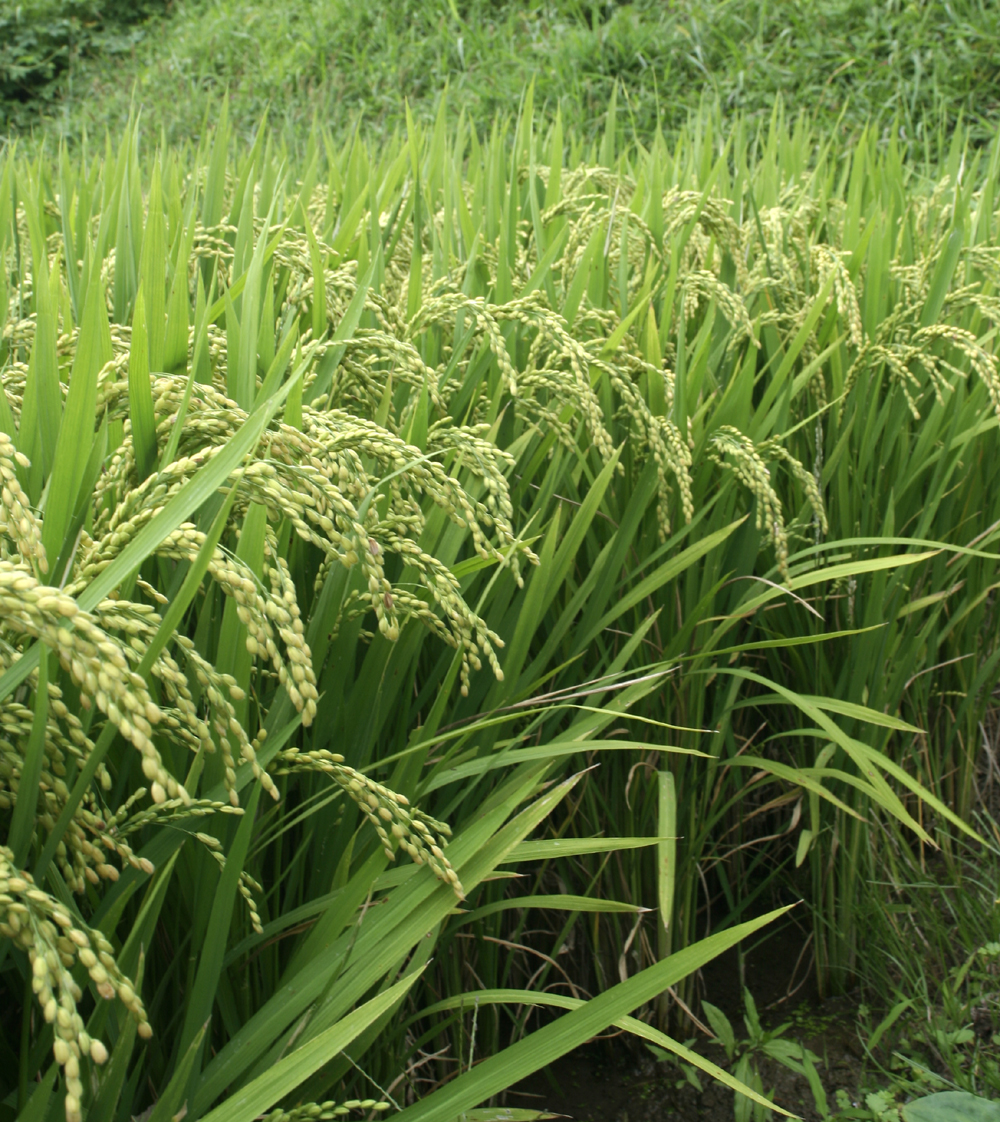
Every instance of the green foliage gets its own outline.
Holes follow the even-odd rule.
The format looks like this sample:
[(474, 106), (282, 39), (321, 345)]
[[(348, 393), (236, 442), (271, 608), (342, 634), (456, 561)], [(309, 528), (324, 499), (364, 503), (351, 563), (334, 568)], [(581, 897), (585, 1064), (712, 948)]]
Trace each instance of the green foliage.
[(511, 112), (529, 79), (535, 78), (538, 103), (589, 139), (598, 133), (619, 82), (629, 93), (615, 105), (618, 127), (648, 140), (658, 126), (672, 136), (706, 97), (719, 104), (727, 122), (736, 112), (765, 121), (780, 96), (793, 114), (808, 112), (822, 129), (854, 136), (869, 118), (898, 131), (914, 154), (936, 156), (960, 119), (966, 121), (977, 144), (992, 136), (1000, 101), (1000, 14), (989, 0), (865, 3), (854, 0), (797, 0), (778, 4), (752, 0), (640, 0), (628, 5), (597, 0), (443, 0), (355, 5), (342, 0), (294, 0), (278, 5), (240, 0), (174, 0), (168, 21), (121, 53), (110, 38), (104, 55), (74, 63), (72, 88), (58, 107), (56, 126), (77, 138), (83, 128), (119, 130), (128, 116), (133, 84), (153, 126), (174, 141), (197, 135), (225, 89), (231, 93), (239, 129), (247, 135), (267, 106), (286, 139), (303, 142), (316, 118), (342, 137), (362, 114), (368, 132), (388, 133), (404, 123), (402, 100), (407, 98), (418, 120), (429, 120), (447, 82), (454, 102), (479, 123)]
[[(874, 1028), (868, 1021), (868, 1009), (864, 1008), (862, 1039), (875, 1081), (890, 1088), (892, 1095), (909, 1097), (931, 1088), (949, 1087), (968, 1093), (986, 1091), (996, 1096), (1000, 1089), (1000, 1029), (993, 1000), (1000, 956), (1000, 944), (992, 941), (975, 949), (938, 981), (923, 975), (913, 982), (903, 977), (897, 984), (899, 999)], [(918, 973), (912, 961), (905, 964), (907, 974)]]
[(135, 25), (165, 10), (164, 0), (29, 0), (21, 3), (6, 5), (0, 15), (0, 124), (5, 128), (30, 126), (37, 118), (38, 112), (52, 109), (65, 90), (58, 80), (82, 58), (99, 55), (105, 62), (132, 49), (142, 39), (142, 31)]
[[(375, 148), (316, 136), (296, 169), (259, 128), (250, 150), (231, 145), (227, 113), (202, 145), (144, 153), (135, 126), (101, 159), (4, 157), (0, 170), (0, 251), (3, 261), (0, 624), (3, 961), (3, 1097), (28, 1121), (50, 1110), (49, 1050), (60, 1068), (69, 1119), (130, 1117), (157, 1099), (196, 1121), (331, 1116), (345, 1103), (396, 1103), (410, 1119), (457, 1117), (613, 1023), (694, 1064), (691, 1052), (664, 1032), (696, 969), (782, 913), (759, 914), (781, 871), (814, 905), (818, 972), (826, 985), (849, 977), (858, 960), (858, 906), (876, 863), (969, 829), (974, 741), (998, 656), (991, 598), (997, 528), (996, 185), (1000, 153), (978, 163), (958, 134), (945, 179), (925, 187), (869, 132), (845, 160), (779, 118), (755, 140), (739, 122), (729, 149), (704, 125), (675, 146), (620, 147), (612, 121), (593, 153), (576, 136), (536, 130), (530, 88), (521, 117), (483, 142), (442, 108), (430, 132), (411, 116), (406, 139)], [(712, 935), (698, 939), (701, 886), (708, 887)], [(628, 1015), (655, 1000), (660, 1028)]]
[[(825, 1092), (817, 1071), (820, 1058), (802, 1045), (785, 1038), (791, 1022), (763, 1029), (752, 995), (745, 989), (744, 995), (746, 1038), (739, 1041), (730, 1021), (720, 1009), (706, 1001), (701, 1004), (717, 1041), (723, 1046), (736, 1078), (763, 1093), (763, 1085), (758, 1068), (760, 1060), (766, 1058), (807, 1079), (814, 1097), (815, 1108), (823, 1119), (830, 1115)], [(773, 1116), (766, 1108), (737, 1093), (735, 1103), (735, 1122), (761, 1122)]]
[[(970, 848), (956, 843), (950, 859), (921, 863), (918, 858), (901, 861), (890, 889), (877, 904), (871, 928), (877, 955), (865, 973), (866, 989), (879, 1010), (876, 1015), (867, 1003), (859, 1008), (858, 1037), (865, 1054), (862, 1087), (877, 1088), (863, 1096), (869, 1113), (842, 1114), (879, 1122), (895, 1122), (917, 1103), (934, 1100), (938, 1092), (995, 1098), (1000, 1092), (1000, 1022), (995, 1000), (997, 974), (1000, 967), (1000, 913), (996, 906), (1000, 870), (996, 842), (988, 830), (989, 846)], [(845, 1113), (851, 1106), (845, 1101), (838, 1103)]]
[(845, 1108), (838, 1117), (864, 1119), (874, 1122), (897, 1122), (901, 1119), (905, 1122), (996, 1122), (1000, 1117), (1000, 1104), (967, 1092), (957, 1091), (941, 1091), (914, 1099), (903, 1104), (895, 1103), (890, 1093), (878, 1092), (866, 1095), (867, 1111)]
[(997, 1122), (1000, 1118), (1000, 1104), (963, 1092), (940, 1092), (915, 1101), (904, 1106), (902, 1113), (905, 1122)]
[[(585, 381), (562, 391), (550, 375), (552, 357), (586, 379), (585, 353), (539, 299), (490, 304), (459, 287), (433, 290), (392, 256), (422, 257), (417, 235), (357, 206), (368, 194), (351, 159), (329, 163), (329, 183), (296, 182), (257, 144), (227, 181), (226, 129), (195, 159), (205, 174), (181, 185), (174, 154), (154, 156), (145, 193), (136, 130), (92, 173), (63, 159), (54, 180), (7, 156), (0, 244), (8, 286), (3, 344), (2, 530), (0, 569), (2, 807), (9, 845), (0, 849), (1, 978), (17, 1021), (3, 1027), (4, 1048), (19, 1055), (3, 1094), (26, 1119), (56, 1108), (43, 1073), (50, 1048), (62, 1077), (67, 1122), (140, 1111), (151, 1090), (157, 1119), (179, 1113), (248, 1122), (270, 1108), (294, 1115), (303, 1101), (328, 1117), (393, 1101), (380, 1085), (407, 1068), (420, 1044), (399, 1010), (418, 990), (437, 938), (456, 943), (455, 903), (504, 878), (498, 866), (538, 859), (523, 843), (580, 780), (547, 776), (583, 745), (603, 749), (602, 731), (652, 688), (659, 675), (627, 682), (612, 704), (563, 713), (544, 703), (520, 722), (527, 728), (554, 714), (552, 747), (498, 757), (454, 754), (481, 730), (494, 747), (497, 722), (474, 716), (454, 746), (438, 732), (488, 664), (498, 692), (492, 708), (507, 711), (533, 636), (523, 623), (506, 644), (484, 621), (498, 587), (505, 603), (531, 604), (545, 585), (524, 577), (538, 559), (515, 525), (510, 478), (517, 457), (496, 440), (501, 399), (524, 401), (518, 444), (544, 443), (533, 414), (587, 400), (586, 430), (609, 447), (602, 407)], [(774, 912), (682, 949), (447, 1085), (447, 1109), (458, 1114), (621, 1018), (773, 918)], [(402, 169), (425, 155), (416, 139), (383, 167), (385, 202), (397, 216), (405, 198)], [(522, 323), (550, 345), (549, 360), (512, 362), (503, 330)], [(579, 517), (538, 569), (558, 584), (586, 528)], [(622, 362), (600, 363), (641, 416), (647, 415)], [(437, 697), (422, 723), (408, 712), (426, 672)], [(433, 793), (454, 786), (457, 763), (473, 764), (459, 805)], [(586, 509), (589, 521), (619, 462), (614, 452)], [(457, 353), (441, 354), (443, 324), (465, 339)], [(553, 544), (561, 523), (542, 512), (535, 519)], [(536, 399), (516, 396), (534, 378), (549, 382)], [(429, 635), (454, 648), (445, 657), (422, 646)], [(417, 291), (417, 312), (407, 323), (399, 309)], [(356, 1082), (380, 1092), (377, 1101), (347, 1089)], [(597, 837), (585, 849), (606, 852), (613, 842)], [(262, 791), (283, 807), (260, 811)], [(413, 862), (384, 873), (398, 853)], [(169, 351), (180, 368), (161, 372)], [(190, 323), (184, 348), (172, 337)]]

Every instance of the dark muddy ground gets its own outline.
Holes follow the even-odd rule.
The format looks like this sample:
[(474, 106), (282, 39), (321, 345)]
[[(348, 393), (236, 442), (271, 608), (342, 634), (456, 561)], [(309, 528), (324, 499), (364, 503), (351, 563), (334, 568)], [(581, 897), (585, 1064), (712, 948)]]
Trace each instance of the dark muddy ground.
[[(506, 1097), (507, 1106), (545, 1110), (582, 1122), (733, 1122), (733, 1092), (701, 1075), (701, 1091), (689, 1083), (675, 1064), (658, 1061), (639, 1041), (619, 1037), (594, 1042), (518, 1085)], [(836, 1110), (836, 1090), (844, 1090), (853, 1104), (859, 1099), (863, 1055), (856, 1032), (859, 994), (820, 1001), (808, 975), (807, 955), (800, 959), (801, 939), (792, 929), (774, 935), (744, 961), (744, 981), (756, 1000), (764, 1027), (793, 1022), (782, 1038), (803, 1044), (821, 1059), (817, 1067), (831, 1110)], [(704, 996), (727, 1013), (739, 1039), (746, 1036), (738, 960), (734, 952), (710, 964), (703, 973)], [(765, 1091), (773, 1094), (775, 1103), (811, 1122), (821, 1119), (806, 1079), (765, 1058), (758, 1066)], [(691, 1026), (685, 1036), (699, 1036), (695, 1050), (722, 1067), (730, 1067), (724, 1051)]]

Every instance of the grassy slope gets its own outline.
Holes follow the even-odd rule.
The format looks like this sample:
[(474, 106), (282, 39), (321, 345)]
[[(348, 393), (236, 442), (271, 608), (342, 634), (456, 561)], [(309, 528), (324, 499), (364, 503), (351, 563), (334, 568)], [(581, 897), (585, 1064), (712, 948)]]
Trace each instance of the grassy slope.
[[(779, 93), (793, 110), (815, 112), (822, 127), (839, 125), (845, 135), (870, 116), (898, 116), (906, 137), (923, 153), (923, 135), (949, 128), (961, 114), (972, 123), (973, 141), (992, 134), (1000, 102), (1000, 8), (984, 0), (871, 4), (850, 0), (799, 0), (775, 5), (756, 0), (643, 0), (627, 5), (589, 3), (584, 0), (402, 0), (398, 4), (290, 1), (279, 5), (241, 0), (176, 0), (169, 21), (151, 26), (129, 55), (76, 60), (61, 103), (46, 103), (47, 129), (75, 136), (84, 128), (117, 131), (127, 116), (134, 88), (147, 121), (171, 140), (197, 135), (223, 89), (230, 89), (237, 126), (249, 135), (267, 104), (273, 122), (292, 143), (305, 136), (314, 117), (340, 132), (363, 114), (369, 136), (400, 125), (403, 100), (408, 98), (419, 116), (429, 117), (447, 81), (458, 105), (479, 123), (514, 109), (526, 80), (535, 76), (538, 104), (560, 105), (567, 121), (591, 133), (598, 128), (615, 81), (623, 79), (630, 96), (619, 103), (622, 124), (649, 135), (658, 122), (668, 131), (680, 125), (706, 94), (718, 98), (724, 110), (766, 115)], [(16, 119), (26, 128), (35, 123), (22, 107)]]

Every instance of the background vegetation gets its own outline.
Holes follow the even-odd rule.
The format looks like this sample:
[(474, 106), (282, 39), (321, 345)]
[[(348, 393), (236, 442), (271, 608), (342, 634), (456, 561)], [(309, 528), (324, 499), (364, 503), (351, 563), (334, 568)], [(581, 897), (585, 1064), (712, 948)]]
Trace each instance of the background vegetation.
[[(614, 1023), (731, 1083), (671, 1036), (698, 1016), (697, 968), (795, 903), (803, 968), (827, 994), (864, 981), (889, 1015), (865, 1033), (974, 1092), (997, 1087), (997, 1011), (987, 996), (998, 935), (991, 811), (997, 667), (998, 181), (991, 9), (966, 4), (828, 8), (852, 46), (899, 34), (884, 67), (825, 63), (844, 45), (782, 9), (736, 3), (658, 8), (479, 7), (384, 11), (376, 36), (333, 6), (309, 9), (313, 30), (301, 37), (293, 11), (191, 4), (140, 26), (133, 56), (143, 120), (122, 122), (131, 94), (77, 96), (113, 64), (66, 46), (6, 103), (9, 129), (38, 124), (37, 141), (0, 155), (2, 596), (0, 934), (2, 1108), (10, 1118), (156, 1116), (301, 1119), (400, 1107), (412, 1118), (493, 1117), (480, 1102)], [(564, 60), (528, 87), (493, 51), (538, 66), (516, 35), (562, 19)], [(659, 46), (620, 94), (609, 42), (627, 26)], [(112, 9), (75, 13), (72, 35), (121, 34)], [(315, 113), (362, 97), (373, 134)], [(721, 95), (684, 123), (705, 91), (679, 79), (698, 60)], [(14, 14), (22, 41), (60, 21), (28, 5)], [(391, 62), (397, 84), (349, 94), (340, 83), (378, 75)], [(783, 1059), (807, 1073), (816, 1058), (785, 1041)], [(250, 82), (245, 38), (260, 31), (261, 63)], [(521, 97), (518, 115), (486, 126), (484, 115)], [(96, 156), (86, 126), (117, 121)], [(303, 79), (330, 51), (356, 60)], [(601, 44), (594, 75), (579, 60), (588, 41)], [(271, 128), (258, 122), (272, 80)]]
[[(463, 111), (482, 128), (516, 106), (529, 77), (536, 82), (536, 102), (551, 116), (559, 107), (566, 125), (589, 140), (602, 128), (611, 92), (620, 81), (629, 93), (616, 107), (624, 133), (648, 138), (658, 125), (670, 136), (706, 98), (751, 120), (768, 119), (776, 95), (846, 141), (870, 120), (895, 131), (905, 150), (924, 157), (931, 143), (964, 119), (974, 145), (991, 138), (1000, 101), (1000, 11), (988, 0), (886, 0), (874, 4), (850, 0), (722, 0), (639, 0), (631, 4), (590, 0), (403, 0), (398, 4), (291, 1), (279, 5), (231, 0), (171, 0), (166, 21), (161, 3), (119, 5), (91, 0), (55, 5), (46, 0), (26, 0), (8, 17), (0, 71), (8, 129), (32, 130), (42, 109), (48, 135), (120, 133), (135, 95), (148, 128), (172, 142), (198, 135), (228, 89), (237, 135), (249, 139), (266, 106), (284, 141), (300, 149), (314, 122), (341, 137), (362, 117), (366, 136), (374, 137), (402, 126), (404, 97), (418, 120), (432, 121), (444, 83), (450, 84), (452, 113)], [(45, 102), (26, 109), (19, 102), (41, 92)], [(39, 81), (58, 73), (60, 82), (42, 87)], [(99, 50), (90, 47), (99, 29)]]
[(127, 54), (143, 36), (142, 24), (155, 14), (163, 14), (166, 6), (159, 0), (33, 0), (25, 4), (8, 4), (0, 14), (0, 94), (5, 124), (10, 128), (35, 121), (40, 111), (52, 112), (57, 102), (66, 97), (72, 98), (74, 73), (83, 62), (100, 58), (105, 65), (113, 58)]

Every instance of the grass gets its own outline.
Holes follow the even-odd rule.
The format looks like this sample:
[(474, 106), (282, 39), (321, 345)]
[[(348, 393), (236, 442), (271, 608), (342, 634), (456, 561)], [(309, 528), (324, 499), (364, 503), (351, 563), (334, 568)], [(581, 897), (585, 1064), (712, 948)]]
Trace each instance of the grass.
[(402, 103), (407, 98), (417, 119), (430, 122), (446, 83), (455, 112), (460, 108), (481, 126), (514, 110), (529, 79), (535, 80), (537, 101), (552, 116), (559, 107), (567, 127), (590, 139), (601, 126), (613, 91), (621, 82), (629, 94), (617, 106), (620, 127), (648, 140), (658, 126), (671, 136), (706, 99), (751, 120), (767, 120), (776, 99), (783, 98), (791, 115), (808, 112), (820, 130), (837, 129), (839, 137), (855, 136), (868, 119), (895, 133), (914, 156), (937, 158), (940, 142), (963, 119), (973, 143), (984, 144), (992, 136), (1000, 97), (1000, 14), (988, 0), (866, 4), (853, 0), (777, 3), (749, 0), (610, 3), (570, 0), (511, 3), (483, 0), (354, 5), (345, 2), (266, 4), (218, 0), (174, 0), (168, 19), (152, 21), (121, 50), (74, 53), (57, 87), (40, 105), (7, 102), (7, 129), (31, 130), (43, 112), (48, 136), (119, 135), (128, 117), (133, 91), (149, 127), (173, 142), (198, 135), (228, 89), (237, 131), (248, 139), (266, 107), (285, 141), (301, 149), (315, 120), (341, 138), (362, 118), (367, 136), (386, 135), (403, 124)]

